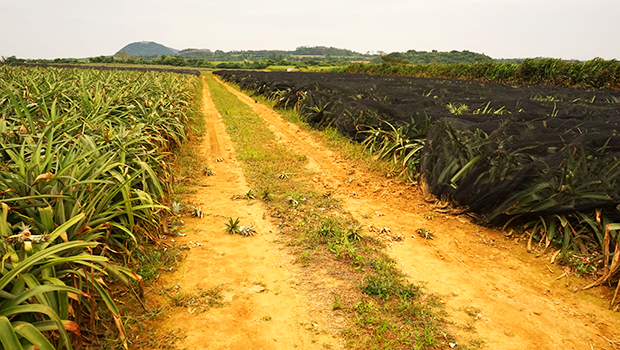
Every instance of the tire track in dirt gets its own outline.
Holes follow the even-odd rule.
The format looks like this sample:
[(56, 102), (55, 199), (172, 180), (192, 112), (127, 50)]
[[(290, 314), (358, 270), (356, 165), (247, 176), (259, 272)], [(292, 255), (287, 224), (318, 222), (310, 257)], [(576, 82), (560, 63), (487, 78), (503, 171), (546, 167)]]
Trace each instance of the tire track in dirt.
[[(440, 213), (427, 203), (418, 189), (407, 184), (361, 171), (313, 139), (311, 135), (284, 119), (272, 109), (225, 84), (227, 88), (266, 120), (277, 135), (298, 153), (307, 155), (315, 175), (313, 180), (318, 190), (330, 191), (343, 200), (345, 206), (364, 226), (389, 227), (393, 236), (399, 235), (406, 238), (401, 242), (387, 240), (389, 253), (412, 281), (423, 281), (430, 291), (442, 295), (450, 320), (454, 322), (453, 331), (464, 338), (484, 340), (485, 348), (505, 350), (530, 349), (610, 349), (620, 343), (620, 315), (607, 309), (611, 291), (605, 286), (582, 292), (579, 288), (587, 282), (570, 274), (569, 279), (559, 278), (564, 271), (561, 266), (550, 265), (547, 257), (536, 258), (525, 251), (523, 243), (506, 238), (502, 233), (472, 224), (466, 218)], [(429, 240), (419, 237), (415, 231), (422, 226), (436, 233), (435, 239)]]
[[(179, 330), (186, 337), (176, 345), (180, 349), (312, 349), (323, 349), (326, 343), (334, 349), (342, 348), (339, 339), (328, 335), (324, 314), (331, 312), (331, 305), (316, 305), (310, 292), (314, 285), (306, 279), (302, 270), (295, 264), (292, 257), (277, 242), (277, 231), (265, 217), (265, 210), (259, 201), (232, 200), (231, 196), (250, 190), (241, 168), (235, 158), (234, 146), (227, 134), (203, 78), (204, 89), (203, 110), (208, 129), (198, 151), (201, 157), (207, 159), (214, 176), (205, 176), (189, 196), (189, 202), (203, 209), (204, 219), (184, 215), (185, 225), (181, 232), (187, 236), (174, 238), (179, 245), (191, 247), (182, 263), (174, 273), (162, 274), (157, 288), (148, 292), (149, 305), (167, 303), (155, 292), (164, 289), (169, 300), (179, 293), (195, 294), (201, 289), (221, 287), (226, 304), (220, 308), (212, 308), (201, 314), (199, 309), (177, 307), (166, 313), (166, 318), (159, 327), (165, 330)], [(229, 217), (240, 217), (242, 225), (254, 225), (257, 232), (255, 236), (246, 238), (224, 233), (224, 227)], [(221, 157), (224, 161), (214, 162)]]

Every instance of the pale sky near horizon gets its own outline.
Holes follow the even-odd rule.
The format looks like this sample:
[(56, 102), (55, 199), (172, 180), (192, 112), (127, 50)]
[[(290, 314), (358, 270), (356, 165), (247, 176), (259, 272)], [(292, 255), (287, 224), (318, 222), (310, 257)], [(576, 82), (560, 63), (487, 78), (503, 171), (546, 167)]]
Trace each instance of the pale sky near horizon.
[(330, 46), (365, 53), (369, 51), (400, 52), (412, 49), (419, 51), (437, 51), (466, 50), (486, 54), (494, 58), (548, 57), (585, 60), (600, 57), (607, 59), (620, 59), (620, 0), (365, 0), (317, 0), (301, 2), (278, 0), (230, 0), (224, 1), (202, 0), (111, 0), (103, 1), (81, 0), (0, 0), (0, 56), (24, 58), (79, 58), (113, 54), (127, 44), (138, 41), (153, 41), (175, 49), (196, 48), (227, 51), (271, 49), (292, 50), (299, 46)]

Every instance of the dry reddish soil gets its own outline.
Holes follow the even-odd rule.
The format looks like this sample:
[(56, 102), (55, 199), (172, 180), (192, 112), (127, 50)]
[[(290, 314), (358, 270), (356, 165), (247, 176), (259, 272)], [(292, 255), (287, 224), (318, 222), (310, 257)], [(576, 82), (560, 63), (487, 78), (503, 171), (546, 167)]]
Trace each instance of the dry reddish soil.
[[(549, 262), (549, 254), (540, 257), (526, 252), (524, 242), (497, 231), (472, 224), (467, 218), (443, 213), (426, 200), (417, 187), (361, 170), (324, 146), (310, 134), (284, 119), (272, 109), (227, 86), (234, 93), (267, 121), (278, 138), (296, 152), (307, 156), (317, 190), (332, 192), (365, 227), (389, 228), (392, 233), (378, 237), (388, 243), (388, 252), (412, 282), (421, 282), (428, 291), (441, 296), (445, 303), (452, 330), (463, 339), (481, 339), (485, 349), (620, 349), (620, 315), (607, 309), (612, 292), (606, 287), (580, 290), (588, 281)], [(329, 291), (329, 282), (307, 275), (277, 241), (277, 233), (259, 202), (233, 201), (230, 196), (249, 190), (241, 169), (235, 160), (235, 151), (205, 86), (204, 112), (210, 132), (203, 140), (201, 151), (208, 160), (216, 176), (206, 177), (189, 200), (203, 208), (204, 219), (186, 219), (185, 236), (178, 242), (193, 247), (177, 272), (161, 277), (165, 288), (177, 286), (183, 291), (222, 286), (227, 304), (200, 314), (177, 308), (168, 314), (164, 329), (180, 328), (186, 337), (178, 346), (187, 349), (303, 349), (324, 348), (326, 343), (340, 349), (344, 344), (337, 333), (345, 321), (332, 310), (328, 298), (316, 297)], [(241, 217), (243, 222), (255, 224), (258, 234), (248, 238), (224, 234), (223, 229), (228, 217)], [(436, 233), (433, 240), (419, 237), (415, 231), (422, 226)], [(380, 234), (365, 229), (367, 235)], [(202, 243), (199, 247), (189, 241)], [(213, 162), (221, 157), (224, 162)]]

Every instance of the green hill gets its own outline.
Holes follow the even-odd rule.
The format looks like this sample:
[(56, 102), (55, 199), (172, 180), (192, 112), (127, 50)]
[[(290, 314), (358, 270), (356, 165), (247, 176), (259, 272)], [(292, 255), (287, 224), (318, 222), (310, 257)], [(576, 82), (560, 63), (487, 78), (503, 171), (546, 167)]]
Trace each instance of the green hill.
[(127, 45), (118, 51), (121, 52), (125, 52), (128, 56), (135, 57), (149, 57), (166, 55), (169, 56), (176, 55), (179, 51), (154, 42), (143, 41), (141, 42), (135, 42)]

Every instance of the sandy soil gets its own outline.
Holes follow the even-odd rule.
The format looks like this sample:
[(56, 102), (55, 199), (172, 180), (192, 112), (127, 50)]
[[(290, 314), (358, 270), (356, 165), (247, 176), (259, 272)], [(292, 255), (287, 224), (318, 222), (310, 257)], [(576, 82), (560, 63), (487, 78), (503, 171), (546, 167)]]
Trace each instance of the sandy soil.
[[(416, 187), (360, 170), (320, 144), (308, 133), (284, 119), (270, 108), (229, 87), (237, 96), (265, 119), (279, 138), (297, 152), (307, 155), (317, 189), (332, 192), (364, 226), (389, 227), (393, 237), (399, 235), (405, 240), (391, 242), (389, 237), (380, 237), (388, 242), (388, 251), (413, 282), (422, 282), (430, 292), (441, 295), (452, 324), (451, 329), (464, 339), (481, 339), (485, 349), (620, 349), (620, 314), (607, 310), (611, 291), (605, 287), (580, 290), (588, 282), (571, 273), (558, 279), (565, 272), (562, 267), (550, 264), (548, 256), (537, 257), (525, 251), (524, 243), (505, 237), (502, 233), (472, 224), (467, 218), (442, 213), (425, 201), (422, 194)], [(259, 203), (248, 206), (247, 201), (232, 201), (230, 196), (248, 190), (241, 170), (234, 158), (234, 149), (205, 88), (205, 114), (210, 129), (202, 150), (211, 162), (222, 156), (224, 162), (210, 163), (216, 176), (205, 177), (203, 185), (191, 199), (205, 211), (204, 219), (186, 219), (187, 235), (180, 243), (200, 242), (203, 246), (193, 248), (177, 273), (162, 278), (168, 287), (176, 285), (187, 291), (199, 287), (224, 286), (228, 305), (195, 316), (187, 310), (178, 310), (168, 318), (166, 327), (180, 327), (187, 336), (180, 348), (195, 349), (301, 349), (323, 348), (325, 343), (339, 349), (343, 344), (336, 333), (343, 321), (323, 298), (315, 298), (314, 289), (328, 290), (329, 286), (303, 272), (276, 240), (278, 232), (270, 223)], [(258, 233), (255, 237), (230, 236), (222, 233), (227, 217), (241, 217), (243, 221), (256, 225)], [(420, 238), (415, 231), (422, 226), (436, 233), (434, 240)], [(365, 229), (365, 234), (376, 234)]]

